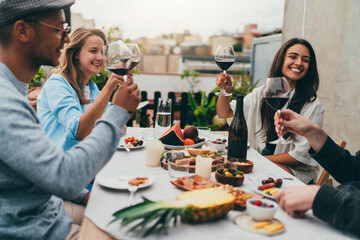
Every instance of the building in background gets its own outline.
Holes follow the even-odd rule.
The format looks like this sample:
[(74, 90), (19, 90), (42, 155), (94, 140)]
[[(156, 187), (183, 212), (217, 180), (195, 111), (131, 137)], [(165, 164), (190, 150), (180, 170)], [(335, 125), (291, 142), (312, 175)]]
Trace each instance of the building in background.
[(74, 29), (81, 27), (91, 28), (95, 27), (95, 23), (93, 19), (84, 19), (81, 13), (75, 13), (71, 12), (71, 26), (72, 30), (76, 30)]

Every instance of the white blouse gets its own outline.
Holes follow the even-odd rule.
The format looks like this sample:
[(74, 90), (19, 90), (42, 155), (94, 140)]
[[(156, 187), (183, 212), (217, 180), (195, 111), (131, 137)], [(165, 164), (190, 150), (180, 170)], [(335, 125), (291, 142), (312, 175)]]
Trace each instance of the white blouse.
[[(89, 85), (85, 85), (83, 89), (84, 97), (87, 99), (91, 100), (90, 90)], [(87, 103), (89, 104), (84, 104), (83, 107), (85, 112), (89, 107), (90, 107), (91, 103)]]
[[(314, 179), (315, 182), (319, 169), (319, 165), (309, 154), (310, 145), (305, 137), (293, 134), (293, 135), (287, 139), (293, 142), (290, 144), (277, 144), (275, 150), (274, 154), (287, 153), (292, 157), (303, 164), (290, 169), (294, 173), (297, 178), (305, 183), (307, 183)], [(262, 125), (261, 120), (261, 103), (263, 100), (265, 84), (264, 85), (255, 89), (244, 98), (244, 113), (248, 129), (248, 140), (253, 148), (260, 152), (262, 151), (266, 144), (266, 136), (264, 136), (264, 130), (260, 130)], [(316, 100), (312, 102), (307, 102), (303, 107), (300, 113), (303, 116), (309, 119), (314, 123), (321, 127), (322, 127), (324, 110), (320, 101), (317, 97)], [(236, 101), (232, 101), (230, 104), (234, 113), (236, 106)], [(286, 104), (282, 109), (286, 109), (288, 104)], [(294, 92), (293, 90), (291, 97), (293, 96)]]

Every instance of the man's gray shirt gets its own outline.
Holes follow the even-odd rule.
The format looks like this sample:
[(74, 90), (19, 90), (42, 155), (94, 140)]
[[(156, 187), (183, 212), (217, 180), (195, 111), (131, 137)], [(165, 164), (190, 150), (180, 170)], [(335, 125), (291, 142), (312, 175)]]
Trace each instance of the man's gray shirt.
[(115, 151), (119, 139), (123, 134), (123, 127), (130, 117), (126, 110), (117, 106), (110, 106), (101, 119), (97, 121), (96, 126), (89, 136), (69, 150), (65, 152), (54, 144), (44, 133), (35, 112), (29, 103), (27, 97), (28, 85), (17, 80), (7, 66), (0, 62), (0, 239), (64, 239), (70, 228), (72, 220), (65, 211), (62, 199), (67, 200), (76, 200), (83, 189), (94, 177), (97, 172), (107, 163)]

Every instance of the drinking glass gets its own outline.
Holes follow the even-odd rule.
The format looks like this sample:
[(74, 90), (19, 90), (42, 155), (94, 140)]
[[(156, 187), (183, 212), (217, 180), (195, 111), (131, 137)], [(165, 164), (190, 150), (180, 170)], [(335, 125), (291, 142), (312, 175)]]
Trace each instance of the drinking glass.
[(189, 176), (189, 162), (181, 164), (176, 164), (176, 160), (169, 160), (168, 163), (168, 172), (169, 176), (173, 178), (177, 178), (182, 177)]
[[(276, 111), (276, 113), (280, 115), (281, 111), (281, 108), (286, 104), (290, 97), (291, 91), (291, 89), (289, 85), (287, 80), (283, 77), (274, 77), (272, 78), (267, 78), (265, 87), (264, 92), (264, 98), (266, 102), (270, 107)], [(278, 139), (270, 142), (268, 143), (275, 144), (287, 144), (291, 143), (291, 141), (285, 140), (281, 135)]]
[(158, 138), (166, 131), (170, 128), (171, 122), (171, 116), (172, 100), (168, 98), (159, 98), (158, 100), (158, 104), (156, 116), (155, 125), (154, 138)]
[(132, 62), (131, 57), (131, 52), (125, 43), (124, 43), (120, 40), (113, 42), (103, 47), (104, 64), (107, 69), (119, 75), (123, 76), (127, 74), (131, 69), (130, 68)]
[(130, 71), (131, 70), (136, 67), (139, 63), (141, 59), (141, 54), (140, 50), (138, 46), (138, 44), (129, 43), (125, 45), (129, 48), (129, 49), (131, 53), (131, 63), (129, 69), (130, 67)]
[[(219, 45), (216, 51), (215, 58), (215, 60), (216, 64), (222, 69), (224, 74), (226, 74), (226, 70), (231, 67), (233, 63), (234, 63), (236, 58), (235, 53), (233, 47), (229, 45), (230, 46)], [(223, 87), (223, 89), (219, 92), (214, 94), (221, 96), (231, 96), (232, 94), (230, 93), (226, 93), (226, 92)]]

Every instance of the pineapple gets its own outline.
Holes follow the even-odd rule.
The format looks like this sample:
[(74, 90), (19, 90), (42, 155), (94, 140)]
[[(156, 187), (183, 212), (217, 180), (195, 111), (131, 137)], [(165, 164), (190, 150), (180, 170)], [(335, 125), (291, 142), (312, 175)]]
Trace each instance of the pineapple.
[(159, 233), (166, 232), (167, 229), (172, 223), (175, 227), (179, 219), (184, 222), (196, 223), (210, 221), (223, 217), (232, 209), (235, 198), (234, 196), (220, 189), (214, 188), (208, 188), (186, 192), (178, 196), (176, 201), (172, 202), (163, 202), (165, 201), (155, 202), (151, 201), (145, 198), (143, 202), (120, 210), (113, 214), (114, 220), (110, 223), (120, 220), (122, 225), (125, 226), (136, 221), (138, 221), (127, 231), (136, 233), (143, 236), (146, 236), (152, 233)]

